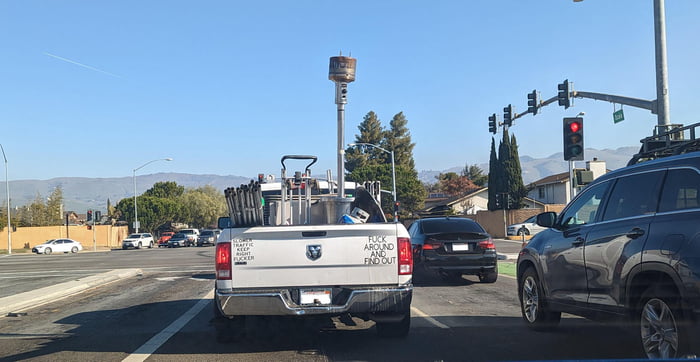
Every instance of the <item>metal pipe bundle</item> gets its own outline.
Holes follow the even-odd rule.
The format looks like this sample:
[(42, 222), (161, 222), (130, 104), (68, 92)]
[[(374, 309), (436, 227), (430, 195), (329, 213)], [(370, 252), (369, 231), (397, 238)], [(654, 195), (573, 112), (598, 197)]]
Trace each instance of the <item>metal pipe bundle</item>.
[(229, 211), (229, 216), (236, 227), (245, 227), (258, 226), (263, 224), (262, 192), (259, 182), (252, 181), (247, 185), (242, 185), (237, 188), (227, 188), (224, 193)]

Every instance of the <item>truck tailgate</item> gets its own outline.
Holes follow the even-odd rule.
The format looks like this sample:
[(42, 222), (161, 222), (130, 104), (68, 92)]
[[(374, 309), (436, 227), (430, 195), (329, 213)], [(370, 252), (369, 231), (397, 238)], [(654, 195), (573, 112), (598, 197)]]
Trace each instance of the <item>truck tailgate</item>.
[(237, 288), (281, 287), (300, 286), (373, 285), (397, 284), (399, 280), (398, 272), (397, 237), (398, 228), (396, 224), (383, 224), (370, 223), (364, 224), (323, 225), (315, 226), (300, 225), (296, 226), (256, 227), (242, 229), (232, 229), (231, 246), (232, 270), (232, 287)]

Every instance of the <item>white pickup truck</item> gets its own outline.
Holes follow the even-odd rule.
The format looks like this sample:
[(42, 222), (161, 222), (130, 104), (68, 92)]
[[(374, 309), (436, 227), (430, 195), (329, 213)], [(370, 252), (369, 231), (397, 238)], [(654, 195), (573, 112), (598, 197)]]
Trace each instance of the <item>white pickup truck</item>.
[[(310, 178), (309, 164), (305, 174), (298, 173), (292, 178), (286, 179), (284, 167), (280, 183), (255, 183), (226, 191), (230, 217), (220, 220), (222, 230), (216, 246), (216, 263), (215, 324), (218, 340), (229, 340), (244, 328), (247, 316), (295, 316), (301, 318), (317, 316), (338, 316), (346, 314), (375, 322), (377, 331), (381, 336), (399, 337), (407, 335), (410, 325), (410, 307), (413, 289), (412, 282), (413, 261), (409, 235), (403, 224), (386, 222), (378, 203), (364, 187), (352, 185), (344, 198), (340, 199), (329, 191), (330, 183)], [(312, 156), (284, 156), (298, 159)], [(344, 223), (328, 222), (337, 220)]]

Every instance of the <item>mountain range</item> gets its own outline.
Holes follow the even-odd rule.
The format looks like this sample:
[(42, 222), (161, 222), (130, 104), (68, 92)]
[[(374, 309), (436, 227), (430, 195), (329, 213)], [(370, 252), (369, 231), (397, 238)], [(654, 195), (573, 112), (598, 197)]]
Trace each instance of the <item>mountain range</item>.
[[(550, 155), (549, 157), (536, 159), (528, 156), (521, 156), (520, 159), (523, 181), (526, 185), (550, 175), (557, 174), (568, 171), (568, 161), (564, 161), (562, 152)], [(610, 149), (599, 150), (590, 148), (586, 148), (584, 152), (587, 160), (597, 159), (606, 162), (606, 168), (612, 170), (626, 166), (631, 157), (639, 151), (639, 147), (622, 147), (614, 150)], [(419, 179), (424, 183), (434, 183), (438, 180), (436, 178), (440, 173), (453, 172), (460, 174), (465, 166), (460, 166), (440, 171), (419, 171)], [(489, 163), (485, 163), (476, 165), (483, 170), (484, 174), (488, 173), (489, 167)], [(576, 161), (575, 168), (585, 168), (585, 163), (582, 161)]]
[[(16, 207), (29, 204), (38, 197), (45, 198), (59, 185), (63, 192), (65, 209), (79, 213), (85, 213), (87, 209), (106, 210), (108, 200), (115, 206), (121, 199), (134, 196), (134, 177), (102, 178), (60, 177), (47, 180), (22, 180), (10, 181), (11, 204)], [(182, 186), (193, 188), (210, 185), (219, 190), (249, 182), (253, 177), (238, 176), (202, 175), (179, 173), (158, 173), (136, 176), (136, 193), (140, 195), (156, 182), (173, 181)], [(568, 162), (564, 161), (562, 153), (556, 153), (548, 157), (536, 159), (525, 155), (520, 158), (524, 184), (527, 184), (547, 176), (568, 171)], [(598, 150), (587, 148), (585, 152), (587, 160), (595, 158), (606, 162), (606, 167), (611, 170), (625, 166), (628, 160), (639, 150), (635, 147), (624, 147), (613, 150), (609, 149)], [(437, 174), (448, 172), (461, 173), (463, 166), (456, 166), (447, 170), (435, 171), (419, 171), (419, 179), (425, 183), (435, 183)], [(485, 174), (489, 171), (488, 164), (478, 164)], [(0, 192), (2, 205), (6, 202), (4, 192)], [(576, 167), (581, 168), (585, 167), (584, 162), (577, 162)]]

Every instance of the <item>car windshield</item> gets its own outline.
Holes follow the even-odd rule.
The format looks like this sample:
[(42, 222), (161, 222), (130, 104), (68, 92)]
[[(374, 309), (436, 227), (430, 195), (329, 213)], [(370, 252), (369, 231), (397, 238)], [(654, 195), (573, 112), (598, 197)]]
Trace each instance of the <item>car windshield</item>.
[(433, 220), (426, 220), (421, 223), (422, 229), (425, 234), (446, 233), (462, 233), (466, 232), (479, 233), (484, 233), (485, 231), (480, 225), (470, 220), (464, 219), (437, 219)]
[(136, 239), (141, 238), (141, 235), (143, 234), (132, 234), (127, 237), (130, 239)]
[(199, 235), (202, 236), (213, 236), (214, 234), (214, 232), (212, 231), (204, 231)]

